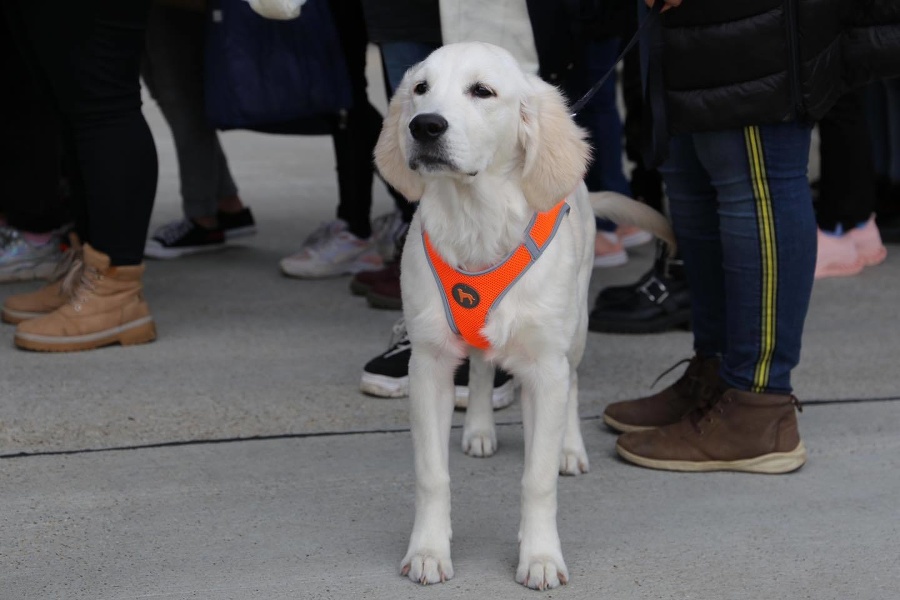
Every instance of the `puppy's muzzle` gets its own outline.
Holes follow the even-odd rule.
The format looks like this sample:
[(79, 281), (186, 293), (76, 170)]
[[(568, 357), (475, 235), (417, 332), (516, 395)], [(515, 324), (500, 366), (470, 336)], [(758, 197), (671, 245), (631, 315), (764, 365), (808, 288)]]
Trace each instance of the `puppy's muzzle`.
[(409, 123), (409, 127), (412, 137), (419, 143), (426, 144), (436, 142), (444, 133), (448, 128), (449, 125), (447, 120), (438, 114), (434, 113), (426, 113), (415, 116)]

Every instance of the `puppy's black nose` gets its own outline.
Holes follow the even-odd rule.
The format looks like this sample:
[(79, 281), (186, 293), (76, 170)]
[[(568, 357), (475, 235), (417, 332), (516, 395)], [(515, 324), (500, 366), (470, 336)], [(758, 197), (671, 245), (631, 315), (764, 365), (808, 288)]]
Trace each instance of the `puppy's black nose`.
[(410, 121), (409, 128), (414, 139), (421, 142), (428, 142), (436, 140), (448, 129), (448, 123), (446, 119), (435, 113), (419, 114)]

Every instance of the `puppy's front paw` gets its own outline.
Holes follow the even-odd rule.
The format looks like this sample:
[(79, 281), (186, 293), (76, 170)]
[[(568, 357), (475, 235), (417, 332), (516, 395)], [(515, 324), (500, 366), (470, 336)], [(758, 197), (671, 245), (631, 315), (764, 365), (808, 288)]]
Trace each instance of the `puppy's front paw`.
[(582, 444), (581, 448), (564, 448), (561, 453), (560, 460), (559, 473), (563, 475), (577, 475), (589, 472), (590, 468), (587, 454)]
[(516, 576), (516, 581), (531, 589), (542, 590), (555, 588), (562, 584), (567, 584), (569, 576), (567, 568), (561, 557), (553, 557), (546, 555), (537, 555), (528, 557), (521, 557)]
[(496, 435), (494, 429), (486, 431), (472, 431), (464, 430), (462, 441), (462, 448), (465, 454), (476, 457), (488, 457), (493, 455), (497, 448)]
[(452, 563), (449, 554), (443, 557), (440, 553), (426, 550), (421, 550), (413, 553), (404, 560), (401, 566), (401, 575), (406, 576), (413, 581), (424, 585), (444, 582), (452, 578), (454, 574)]

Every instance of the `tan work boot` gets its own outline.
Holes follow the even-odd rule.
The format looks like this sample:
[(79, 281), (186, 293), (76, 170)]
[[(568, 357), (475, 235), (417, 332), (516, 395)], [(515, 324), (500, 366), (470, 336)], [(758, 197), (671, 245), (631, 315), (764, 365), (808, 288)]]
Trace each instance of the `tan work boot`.
[(62, 290), (67, 302), (49, 314), (19, 323), (16, 330), (15, 343), (20, 348), (39, 351), (75, 351), (92, 349), (116, 343), (127, 345), (143, 343), (154, 340), (156, 335), (154, 322), (142, 294), (141, 279), (145, 266), (111, 266), (109, 257), (86, 244), (83, 248), (84, 258), (83, 264), (76, 263), (63, 282)]
[(63, 293), (62, 286), (63, 279), (77, 261), (82, 260), (82, 245), (74, 233), (69, 233), (69, 246), (65, 251), (48, 284), (36, 291), (12, 296), (5, 298), (0, 316), (3, 322), (17, 324), (23, 321), (39, 317), (52, 312), (63, 305), (68, 301), (68, 297)]
[(723, 470), (762, 473), (784, 473), (796, 470), (805, 463), (807, 454), (799, 435), (795, 407), (800, 408), (799, 402), (792, 395), (764, 394), (728, 389), (709, 406), (691, 413), (677, 423), (656, 429), (627, 433), (620, 436), (616, 448), (622, 458), (637, 465), (657, 469), (677, 471), (716, 471)]
[(694, 356), (689, 362), (687, 369), (678, 381), (654, 395), (633, 400), (611, 403), (604, 411), (603, 420), (611, 428), (620, 432), (640, 431), (668, 425), (677, 422), (690, 412), (710, 402), (723, 388), (718, 375), (720, 361), (719, 357), (706, 357)]

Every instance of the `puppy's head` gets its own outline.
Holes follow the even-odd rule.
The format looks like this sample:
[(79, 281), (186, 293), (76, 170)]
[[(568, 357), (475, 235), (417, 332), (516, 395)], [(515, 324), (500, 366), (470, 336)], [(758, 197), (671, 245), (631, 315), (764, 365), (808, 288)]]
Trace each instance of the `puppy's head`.
[(527, 200), (537, 211), (547, 210), (573, 190), (584, 175), (589, 154), (583, 132), (572, 121), (563, 98), (556, 88), (523, 71), (508, 52), (496, 46), (482, 43), (463, 43), (443, 46), (406, 73), (391, 102), (375, 152), (376, 163), (383, 177), (410, 200), (420, 200), (427, 177), (452, 177), (465, 183), (486, 172), (519, 178)]

